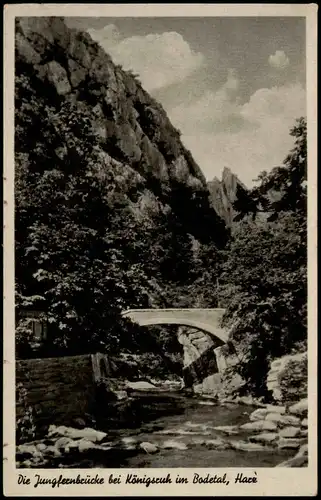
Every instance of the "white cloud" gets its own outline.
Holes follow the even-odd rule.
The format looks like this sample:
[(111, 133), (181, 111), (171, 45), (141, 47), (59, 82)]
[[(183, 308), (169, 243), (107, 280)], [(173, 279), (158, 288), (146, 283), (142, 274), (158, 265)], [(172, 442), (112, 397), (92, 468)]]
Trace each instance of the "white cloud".
[(282, 70), (286, 68), (289, 64), (289, 59), (286, 55), (284, 51), (277, 50), (274, 55), (270, 55), (268, 60), (271, 67)]
[(201, 67), (204, 61), (204, 56), (200, 53), (194, 52), (189, 45), (179, 33), (175, 32), (165, 32), (161, 34), (154, 33), (143, 36), (133, 36), (128, 38), (122, 39), (117, 29), (114, 25), (108, 25), (99, 30), (92, 29), (88, 31), (92, 38), (100, 44), (111, 56), (116, 64), (120, 64), (127, 70), (131, 69), (138, 74), (144, 87), (149, 91), (155, 90), (183, 80), (190, 74), (197, 69)]
[[(254, 93), (246, 103), (241, 104), (237, 97), (237, 84), (232, 94), (228, 92), (229, 87), (228, 80), (217, 92), (208, 92), (190, 106), (179, 106), (170, 111), (169, 115), (174, 124), (182, 130), (182, 139), (193, 155), (208, 179), (221, 175), (222, 169), (226, 166), (230, 167), (240, 178), (243, 182), (250, 186), (252, 182), (262, 170), (270, 170), (275, 166), (281, 164), (289, 150), (293, 147), (293, 139), (289, 134), (290, 128), (294, 125), (295, 119), (306, 113), (305, 91), (300, 84), (285, 85), (281, 87), (273, 87), (269, 89), (260, 89)], [(233, 123), (237, 125), (233, 130)]]
[(204, 93), (201, 98), (187, 105), (183, 104), (175, 107), (169, 112), (170, 117), (174, 124), (188, 135), (196, 129), (199, 131), (206, 130), (222, 123), (237, 113), (239, 108), (237, 93), (239, 86), (239, 81), (235, 70), (229, 68), (226, 83), (215, 92), (209, 90)]

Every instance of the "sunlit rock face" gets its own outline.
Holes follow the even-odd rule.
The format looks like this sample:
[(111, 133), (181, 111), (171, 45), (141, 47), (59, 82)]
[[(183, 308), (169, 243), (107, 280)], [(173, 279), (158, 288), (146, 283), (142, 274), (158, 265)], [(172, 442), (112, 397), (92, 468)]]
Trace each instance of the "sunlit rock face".
[(135, 197), (128, 194), (128, 203), (139, 216), (152, 205), (154, 209), (170, 208), (181, 218), (188, 232), (201, 240), (211, 235), (218, 245), (224, 244), (226, 235), (225, 224), (213, 207), (204, 175), (180, 140), (180, 132), (172, 126), (163, 107), (144, 90), (136, 77), (113, 63), (111, 58), (91, 37), (88, 33), (70, 29), (60, 17), (25, 17), (16, 19), (16, 76), (25, 75), (27, 85), (44, 97), (48, 105), (58, 107), (67, 101), (89, 112), (91, 124), (99, 139), (101, 152), (109, 157), (108, 164), (114, 164), (119, 173), (114, 179), (122, 191), (127, 181), (128, 193), (135, 191)]
[[(231, 352), (230, 346), (220, 344), (216, 342), (214, 337), (200, 330), (188, 327), (180, 327), (178, 333), (178, 341), (183, 345), (184, 355), (184, 363), (183, 376), (186, 387), (191, 387), (196, 394), (206, 394), (212, 396), (218, 396), (225, 387), (225, 372), (231, 365), (237, 363), (237, 359), (234, 352)], [(236, 388), (241, 381), (234, 377), (231, 388)]]
[(227, 166), (223, 171), (221, 181), (216, 177), (208, 183), (208, 188), (210, 192), (212, 204), (217, 212), (225, 221), (228, 226), (231, 226), (236, 213), (233, 208), (233, 204), (237, 198), (238, 189), (246, 189), (245, 185), (238, 178)]

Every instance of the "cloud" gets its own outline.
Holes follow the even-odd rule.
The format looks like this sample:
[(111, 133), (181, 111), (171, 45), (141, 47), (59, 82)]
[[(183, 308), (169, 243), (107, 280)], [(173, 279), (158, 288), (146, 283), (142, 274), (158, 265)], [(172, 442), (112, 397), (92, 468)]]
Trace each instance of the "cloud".
[(98, 42), (111, 56), (116, 64), (120, 64), (127, 70), (131, 69), (138, 74), (141, 81), (146, 90), (151, 91), (164, 87), (183, 80), (193, 72), (204, 64), (204, 56), (200, 53), (194, 52), (184, 38), (177, 32), (152, 33), (145, 36), (134, 36), (122, 39), (115, 25), (108, 25), (101, 29), (93, 29), (87, 30), (93, 39)]
[[(239, 80), (234, 69), (229, 69), (228, 72), (226, 82), (215, 92), (208, 90), (198, 99), (188, 104), (184, 103), (171, 109), (169, 113), (172, 121), (183, 131), (188, 134), (196, 129), (200, 132), (213, 131), (218, 127), (223, 128), (233, 128), (233, 119), (236, 126), (240, 118), (242, 118), (239, 112), (239, 101), (237, 93), (239, 86)], [(189, 118), (187, 121), (187, 115)]]
[(268, 60), (271, 67), (281, 70), (285, 69), (289, 64), (289, 59), (286, 55), (284, 51), (277, 50), (274, 55), (270, 55)]
[(231, 93), (229, 82), (232, 76), (237, 80), (236, 74), (230, 72), (226, 82), (222, 87), (215, 92), (207, 92), (196, 102), (189, 106), (179, 106), (168, 112), (174, 125), (181, 129), (183, 142), (190, 150), (208, 179), (221, 175), (222, 169), (227, 166), (238, 175), (243, 182), (249, 186), (262, 170), (271, 170), (275, 165), (280, 165), (289, 151), (293, 146), (293, 139), (289, 134), (290, 128), (294, 125), (295, 119), (306, 114), (306, 100), (304, 88), (299, 84), (290, 84), (278, 87), (259, 89), (245, 103), (241, 103), (237, 95), (238, 84), (234, 86)]

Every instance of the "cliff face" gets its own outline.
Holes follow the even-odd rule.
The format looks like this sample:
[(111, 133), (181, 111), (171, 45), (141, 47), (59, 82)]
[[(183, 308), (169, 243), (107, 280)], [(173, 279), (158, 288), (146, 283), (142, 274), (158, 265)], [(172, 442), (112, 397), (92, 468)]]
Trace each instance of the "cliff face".
[[(144, 216), (148, 209), (159, 204), (177, 215), (187, 232), (202, 240), (213, 239), (218, 246), (224, 243), (226, 234), (224, 224), (212, 206), (205, 178), (189, 152), (182, 144), (179, 133), (171, 124), (164, 110), (142, 87), (139, 81), (129, 72), (124, 71), (113, 63), (109, 55), (86, 33), (78, 32), (67, 27), (62, 18), (19, 18), (16, 23), (16, 76), (25, 80), (36, 101), (52, 108), (53, 116), (58, 116), (60, 110), (66, 103), (87, 116), (98, 143), (98, 148), (113, 176), (114, 190), (120, 190), (137, 217)], [(56, 155), (64, 158), (67, 146), (61, 134), (57, 133)], [(26, 111), (16, 101), (16, 114), (22, 114)], [(215, 195), (211, 194), (215, 207)]]
[(233, 203), (236, 202), (238, 190), (242, 189), (246, 190), (246, 187), (230, 169), (225, 167), (222, 174), (222, 178), (221, 182), (216, 176), (212, 181), (208, 182), (208, 187), (212, 204), (217, 212), (225, 221), (227, 226), (231, 226), (236, 213), (233, 209)]

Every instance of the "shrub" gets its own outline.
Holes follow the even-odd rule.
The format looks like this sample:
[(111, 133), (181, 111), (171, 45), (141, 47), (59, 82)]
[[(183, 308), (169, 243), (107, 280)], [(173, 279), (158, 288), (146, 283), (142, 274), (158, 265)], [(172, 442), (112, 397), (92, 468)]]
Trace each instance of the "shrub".
[(278, 381), (283, 401), (290, 403), (297, 401), (299, 399), (307, 397), (307, 386), (308, 382), (307, 365), (307, 355), (306, 353), (299, 359), (290, 359), (283, 370), (279, 373), (278, 377)]
[(17, 420), (16, 425), (16, 439), (17, 443), (21, 443), (34, 440), (36, 435), (36, 428), (34, 420), (34, 412), (31, 406), (27, 402), (27, 392), (25, 388), (21, 383), (19, 383), (16, 390), (17, 392), (17, 406), (21, 405), (23, 408), (23, 415)]

